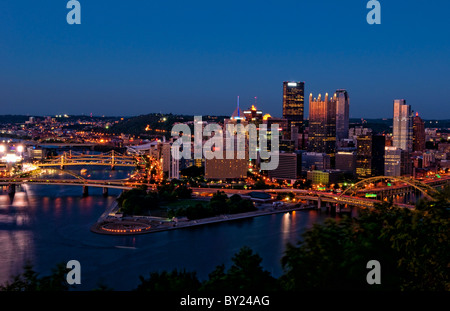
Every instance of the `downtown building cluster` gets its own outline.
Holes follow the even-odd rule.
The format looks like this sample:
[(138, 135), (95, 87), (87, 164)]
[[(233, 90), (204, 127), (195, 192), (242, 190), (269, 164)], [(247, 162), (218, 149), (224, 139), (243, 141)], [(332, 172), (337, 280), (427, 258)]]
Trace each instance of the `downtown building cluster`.
[[(424, 122), (403, 99), (394, 100), (392, 106), (392, 133), (379, 131), (350, 122), (350, 94), (344, 89), (338, 89), (332, 94), (311, 94), (305, 97), (305, 82), (285, 81), (280, 88), (281, 117), (274, 117), (258, 109), (256, 100), (245, 109), (241, 109), (238, 96), (237, 106), (232, 114), (224, 119), (205, 115), (202, 121), (178, 116), (176, 122), (187, 124), (193, 131), (197, 125), (203, 130), (213, 122), (225, 127), (229, 125), (254, 125), (259, 132), (262, 125), (268, 126), (267, 137), (269, 141), (273, 138), (270, 129), (273, 124), (278, 125), (279, 155), (276, 170), (262, 170), (261, 163), (267, 161), (260, 157), (259, 149), (256, 156), (249, 156), (248, 132), (244, 141), (238, 141), (237, 137), (228, 138), (222, 133), (225, 144), (223, 151), (214, 146), (215, 150), (225, 155), (227, 145), (233, 146), (234, 151), (241, 144), (247, 152), (242, 159), (236, 156), (209, 159), (192, 157), (179, 160), (173, 159), (171, 148), (178, 137), (171, 137), (167, 126), (168, 120), (164, 115), (151, 115), (152, 122), (143, 127), (142, 136), (153, 137), (150, 141), (119, 132), (108, 133), (107, 129), (125, 121), (121, 118), (71, 118), (65, 115), (43, 118), (32, 117), (22, 123), (4, 124), (0, 129), (1, 134), (27, 138), (21, 144), (25, 146), (23, 155), (33, 160), (40, 160), (48, 156), (53, 144), (76, 144), (93, 146), (97, 149), (118, 148), (130, 152), (144, 153), (157, 159), (165, 176), (169, 178), (181, 178), (186, 168), (196, 166), (208, 182), (246, 182), (250, 176), (272, 182), (292, 184), (298, 181), (310, 180), (314, 185), (330, 185), (347, 180), (354, 180), (377, 176), (404, 176), (421, 177), (450, 168), (450, 153), (449, 134)], [(8, 154), (8, 141), (3, 141), (0, 151), (0, 157)], [(202, 147), (211, 137), (206, 135), (201, 138)], [(305, 105), (309, 105), (309, 114), (305, 115)], [(196, 147), (192, 144), (192, 154)]]
[[(424, 122), (403, 99), (393, 101), (393, 113), (392, 134), (374, 133), (372, 129), (359, 126), (350, 126), (350, 94), (344, 89), (337, 89), (335, 93), (316, 96), (309, 94), (309, 116), (305, 118), (305, 82), (287, 81), (283, 83), (282, 118), (276, 118), (257, 109), (254, 105), (243, 111), (238, 106), (230, 118), (224, 120), (224, 124), (233, 123), (265, 125), (278, 124), (280, 128), (279, 163), (277, 169), (259, 172), (273, 181), (292, 183), (301, 179), (311, 180), (313, 184), (330, 185), (346, 178), (362, 179), (377, 176), (410, 176), (414, 177), (448, 168), (446, 145), (441, 142), (440, 147), (433, 150), (427, 150), (424, 143), (432, 138), (426, 135)], [(207, 180), (232, 180), (245, 179), (248, 170), (259, 171), (260, 158), (254, 159), (247, 157), (243, 159), (217, 159), (197, 161), (197, 166), (204, 165)]]

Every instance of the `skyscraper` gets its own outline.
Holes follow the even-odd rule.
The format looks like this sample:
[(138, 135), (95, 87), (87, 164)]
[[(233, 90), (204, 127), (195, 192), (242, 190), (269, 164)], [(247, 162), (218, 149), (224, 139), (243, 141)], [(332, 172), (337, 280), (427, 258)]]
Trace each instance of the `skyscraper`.
[(370, 177), (383, 175), (385, 169), (384, 165), (385, 143), (385, 137), (381, 135), (365, 135), (357, 137), (357, 147), (356, 170), (357, 176), (360, 178), (366, 178)]
[(413, 125), (413, 120), (410, 105), (406, 105), (406, 101), (403, 99), (398, 100), (394, 100), (393, 129), (393, 146), (401, 149), (407, 152), (412, 152)]
[[(214, 146), (215, 151), (222, 154), (220, 158), (205, 159), (205, 179), (221, 179), (225, 180), (230, 179), (242, 179), (246, 177), (248, 168), (249, 158), (249, 154), (248, 133), (243, 132), (245, 138), (241, 141), (237, 136), (233, 135), (241, 133), (228, 133), (230, 135), (227, 135), (228, 130), (228, 125), (236, 125), (241, 124), (245, 127), (248, 123), (239, 106), (239, 100), (238, 105), (230, 119), (224, 119), (224, 125), (226, 130), (220, 133), (214, 135), (222, 135), (224, 147)], [(243, 150), (245, 151), (243, 159), (238, 157), (238, 150)], [(232, 150), (233, 158), (227, 158), (227, 151), (229, 151)]]
[(301, 158), (301, 154), (293, 153), (279, 153), (279, 164), (277, 168), (273, 170), (269, 170), (268, 173), (269, 178), (275, 179), (288, 180), (294, 180), (300, 178), (302, 165)]
[(320, 93), (317, 99), (310, 94), (309, 103), (309, 123), (308, 150), (314, 152), (329, 154), (332, 158), (334, 156), (336, 149), (336, 94), (330, 99), (327, 92), (323, 101)]
[(283, 118), (288, 119), (288, 130), (287, 134), (290, 138), (291, 129), (295, 126), (298, 130), (297, 133), (302, 133), (304, 124), (304, 82), (288, 82), (284, 81), (283, 84)]
[(349, 130), (349, 96), (346, 90), (341, 89), (336, 91), (336, 135), (337, 141), (348, 138)]
[(387, 176), (401, 176), (401, 166), (402, 150), (398, 148), (394, 147), (385, 147), (385, 168), (384, 175)]
[(347, 173), (351, 173), (351, 174), (355, 175), (356, 171), (356, 153), (354, 152), (347, 152), (341, 151), (336, 153), (336, 155), (335, 168), (343, 171)]
[(416, 116), (413, 119), (413, 151), (424, 151), (425, 149), (425, 127), (424, 122), (416, 112)]
[(257, 109), (254, 104), (251, 107), (246, 110), (243, 111), (244, 116), (246, 120), (248, 123), (252, 123), (258, 125), (262, 123), (263, 119), (263, 115), (261, 110), (257, 110)]

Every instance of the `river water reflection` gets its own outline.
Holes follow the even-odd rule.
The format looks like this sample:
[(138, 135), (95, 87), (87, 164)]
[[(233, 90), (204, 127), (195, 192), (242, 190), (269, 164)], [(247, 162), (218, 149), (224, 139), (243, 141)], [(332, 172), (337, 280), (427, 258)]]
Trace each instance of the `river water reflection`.
[[(296, 243), (303, 232), (315, 223), (321, 223), (331, 215), (315, 211), (301, 211), (277, 214), (183, 229), (133, 236), (109, 236), (92, 233), (89, 228), (113, 202), (120, 191), (111, 189), (107, 198), (103, 197), (101, 188), (89, 188), (89, 197), (81, 197), (81, 187), (61, 186), (25, 185), (19, 188), (12, 200), (6, 191), (0, 193), (0, 284), (5, 283), (13, 275), (21, 272), (24, 264), (29, 260), (40, 274), (46, 275), (59, 263), (75, 259), (81, 263), (81, 284), (76, 288), (82, 290), (90, 290), (96, 287), (100, 282), (116, 290), (132, 290), (139, 284), (139, 274), (148, 277), (150, 271), (172, 270), (176, 268), (191, 271), (195, 270), (200, 279), (205, 279), (216, 266), (223, 263), (229, 268), (232, 257), (242, 246), (249, 246), (263, 258), (262, 266), (276, 277), (282, 275), (281, 259), (287, 242)], [(95, 172), (95, 178), (103, 174), (112, 174), (111, 178), (122, 178), (129, 172), (118, 170), (111, 173), (100, 170)]]

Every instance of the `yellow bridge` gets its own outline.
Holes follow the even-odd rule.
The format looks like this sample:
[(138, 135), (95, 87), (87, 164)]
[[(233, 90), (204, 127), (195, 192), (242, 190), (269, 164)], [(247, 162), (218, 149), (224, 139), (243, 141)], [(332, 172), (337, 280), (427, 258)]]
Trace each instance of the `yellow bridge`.
[(57, 157), (34, 164), (39, 167), (53, 167), (58, 166), (62, 169), (67, 166), (89, 166), (93, 165), (98, 166), (110, 166), (113, 170), (116, 166), (129, 167), (135, 167), (141, 164), (140, 158), (131, 156), (127, 156), (119, 153), (113, 150), (107, 153), (99, 154), (85, 154), (73, 152), (65, 152), (61, 155)]

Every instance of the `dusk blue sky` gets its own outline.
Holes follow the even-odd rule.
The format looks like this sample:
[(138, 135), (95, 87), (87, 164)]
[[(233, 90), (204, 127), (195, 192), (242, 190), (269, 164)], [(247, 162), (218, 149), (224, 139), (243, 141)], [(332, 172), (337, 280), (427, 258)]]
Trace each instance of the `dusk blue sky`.
[(206, 115), (230, 115), (235, 108), (238, 94), (243, 108), (247, 108), (257, 95), (259, 109), (274, 116), (282, 116), (282, 81), (305, 81), (305, 105), (307, 118), (309, 93), (332, 93), (337, 89), (346, 88), (350, 96), (350, 117), (392, 118), (392, 100), (402, 98), (425, 118), (450, 119), (450, 1), (419, 1), (381, 0), (381, 25), (369, 25), (366, 21), (366, 0), (336, 1), (315, 0), (259, 1), (234, 0), (220, 1), (151, 1), (135, 0), (119, 1), (81, 0), (81, 25), (67, 25), (67, 0), (41, 0), (29, 1), (3, 0), (0, 4), (0, 114), (52, 115), (56, 114), (133, 115), (155, 112)]

